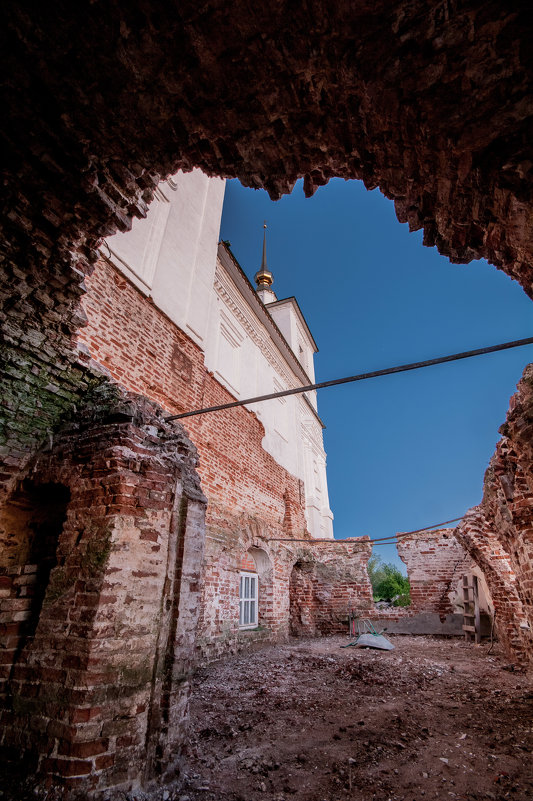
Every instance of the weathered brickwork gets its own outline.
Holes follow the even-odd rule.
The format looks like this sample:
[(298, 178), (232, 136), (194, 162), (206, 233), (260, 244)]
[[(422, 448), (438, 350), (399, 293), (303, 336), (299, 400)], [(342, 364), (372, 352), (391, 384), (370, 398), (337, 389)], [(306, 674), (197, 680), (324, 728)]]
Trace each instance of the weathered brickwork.
[[(0, 587), (5, 643), (4, 747), (21, 751), (31, 742), (43, 770), (74, 788), (137, 781), (146, 764), (164, 771), (184, 713), (186, 674), (195, 623), (199, 585), (196, 569), (204, 502), (195, 495), (171, 514), (170, 503), (190, 490), (177, 488), (184, 463), (131, 415), (90, 425), (82, 410), (104, 377), (97, 365), (77, 358), (71, 339), (83, 319), (79, 302), (101, 238), (130, 227), (132, 216), (143, 216), (160, 177), (200, 165), (208, 174), (235, 176), (278, 197), (303, 175), (307, 195), (331, 177), (360, 178), (394, 200), (399, 220), (424, 231), (424, 241), (459, 262), (484, 255), (516, 279), (532, 295), (531, 56), (532, 20), (528, 4), (512, 10), (493, 0), (438, 4), (422, 0), (325, 5), (317, 0), (296, 9), (278, 1), (265, 6), (223, 2), (156, 5), (132, 1), (126, 4), (65, 4), (52, 15), (47, 6), (7, 2), (2, 10), (3, 210), (0, 225), (1, 418), (0, 483), (8, 501), (2, 508), (5, 542)], [(259, 566), (272, 564), (272, 590), (267, 582), (262, 615), (281, 631), (290, 617), (286, 589), (298, 559), (307, 565), (312, 559), (269, 546), (274, 533), (296, 536), (304, 531), (298, 484), (265, 455), (248, 471), (242, 467), (261, 452), (261, 425), (243, 409), (238, 413), (188, 427), (202, 454), (202, 483), (213, 502), (209, 511), (208, 579), (227, 593), (226, 618), (202, 620), (204, 633), (235, 625), (235, 580), (240, 565), (232, 559), (217, 577), (215, 562), (235, 535)], [(501, 638), (520, 661), (531, 646), (532, 565), (531, 554), (531, 376), (522, 386), (488, 477), (482, 508), (468, 516), (457, 536), (490, 579)], [(174, 368), (141, 390), (171, 410), (227, 400), (227, 393), (205, 372), (193, 343), (178, 336)], [(328, 578), (318, 565), (293, 577), (293, 607), (327, 596)], [(115, 621), (136, 663), (153, 653), (153, 678), (124, 671)], [(135, 344), (135, 360), (113, 366), (117, 380), (139, 390), (144, 378), (134, 371), (149, 357)], [(166, 598), (157, 633), (147, 627), (144, 614), (155, 614), (156, 600), (144, 595), (143, 582)], [(233, 442), (239, 458), (222, 462), (221, 437)], [(157, 362), (168, 355), (154, 330), (148, 337)], [(41, 551), (27, 535), (29, 527), (46, 533)], [(170, 569), (151, 549), (166, 540)], [(120, 338), (113, 344), (125, 359), (134, 347)], [(132, 576), (149, 559), (155, 576)], [(142, 507), (132, 506), (132, 487), (144, 497)], [(106, 503), (92, 504), (93, 491), (103, 491)], [(93, 469), (109, 475), (108, 484), (90, 476)], [(56, 435), (71, 420), (77, 433)], [(163, 571), (176, 578), (162, 588)], [(132, 564), (123, 564), (133, 539)], [(138, 472), (139, 463), (161, 479)], [(140, 748), (145, 732), (149, 758)], [(157, 314), (151, 321), (166, 330)]]
[(156, 7), (134, 0), (106, 8), (104, 19), (98, 6), (65, 5), (54, 16), (8, 1), (3, 11), (5, 147), (4, 191), (8, 212), (4, 224), (7, 237), (40, 257), (60, 230), (70, 243), (128, 228), (133, 214), (142, 215), (156, 179), (197, 165), (209, 173), (237, 177), (250, 186), (266, 186), (274, 197), (290, 190), (299, 176), (304, 176), (307, 194), (334, 176), (360, 178), (395, 200), (398, 216), (413, 228), (424, 228), (426, 241), (459, 261), (484, 256), (516, 276), (531, 292), (532, 236), (528, 222), (531, 206), (529, 143), (531, 104), (531, 17), (527, 3), (508, 8), (495, 0), (468, 0), (438, 5), (427, 0), (377, 0), (372, 4), (308, 2), (299, 9), (281, 0), (257, 8), (243, 2), (182, 3)]
[[(368, 607), (372, 595), (365, 567), (370, 551), (368, 547), (333, 546), (311, 542), (298, 551), (298, 545), (278, 540), (306, 536), (302, 483), (282, 469), (262, 447), (264, 429), (254, 414), (240, 408), (187, 420), (187, 428), (199, 452), (199, 471), (205, 493), (209, 499), (206, 522), (205, 591), (197, 647), (205, 659), (239, 649), (255, 641), (287, 636), (291, 628), (307, 634), (346, 629), (347, 610), (351, 607)], [(204, 367), (202, 351), (108, 263), (101, 261), (88, 281), (88, 293), (84, 302), (89, 324), (78, 334), (93, 358), (101, 362), (117, 380), (134, 390), (152, 396), (172, 412), (185, 411), (197, 405), (217, 405), (234, 399)], [(260, 588), (258, 631), (239, 631), (239, 573), (243, 568), (258, 572)], [(309, 598), (296, 597), (300, 563), (312, 572)], [(296, 618), (301, 617), (310, 623), (298, 624)]]
[[(206, 369), (202, 351), (174, 324), (110, 264), (100, 261), (96, 270), (87, 281), (89, 292), (83, 302), (89, 324), (79, 332), (79, 338), (94, 359), (104, 365), (115, 379), (130, 389), (153, 398), (173, 414), (203, 406), (218, 405), (235, 399)], [(210, 501), (210, 507), (218, 503), (235, 513), (259, 514), (264, 522), (281, 530), (286, 516), (292, 532), (305, 530), (305, 521), (301, 514), (300, 489), (298, 481), (287, 473), (261, 446), (265, 430), (254, 414), (242, 408), (187, 419), (186, 427), (200, 454), (199, 470), (204, 490)]]
[(409, 609), (410, 614), (421, 612), (437, 612), (442, 620), (446, 615), (454, 611), (453, 601), (457, 584), (463, 574), (469, 573), (473, 565), (472, 559), (455, 538), (453, 529), (440, 529), (406, 537), (399, 537), (397, 541), (398, 554), (406, 565), (410, 586), (411, 603)]
[(456, 531), (456, 536), (483, 571), (490, 593), (494, 607), (494, 624), (497, 635), (510, 657), (521, 663), (525, 661), (527, 647), (525, 634), (520, 627), (520, 623), (524, 618), (523, 606), (517, 591), (517, 577), (511, 565), (508, 552), (502, 547), (497, 534), (483, 514), (482, 509), (478, 507), (470, 511)]
[(311, 548), (304, 546), (298, 550), (290, 579), (290, 626), (292, 634), (310, 636), (337, 633), (348, 633), (348, 612), (353, 609), (364, 617), (368, 616), (373, 607), (372, 591), (366, 567), (373, 548), (366, 538), (359, 538), (351, 542), (347, 541), (342, 544), (314, 543)]
[[(129, 787), (170, 767), (184, 733), (182, 724), (187, 700), (187, 675), (192, 665), (199, 607), (204, 536), (205, 502), (195, 470), (196, 453), (179, 426), (165, 424), (157, 407), (133, 395), (110, 389), (91, 398), (91, 404), (33, 462), (23, 485), (13, 493), (0, 518), (0, 532), (7, 554), (1, 572), (2, 683), (2, 756), (16, 767), (22, 755), (27, 771), (37, 770), (44, 784), (63, 785), (81, 797), (107, 787)], [(49, 560), (44, 586), (38, 575), (44, 561), (34, 564), (36, 540), (47, 541)], [(12, 514), (14, 506), (25, 510), (24, 521)]]
[(82, 267), (88, 271), (89, 264), (78, 258), (72, 266), (42, 268), (34, 262), (25, 263), (23, 269), (6, 259), (0, 264), (0, 322), (2, 334), (0, 344), (0, 498), (4, 498), (24, 472), (27, 465), (36, 452), (91, 388), (102, 381), (102, 375), (77, 364), (70, 338), (85, 318), (78, 302), (84, 290)]
[(532, 291), (531, 160), (529, 156), (531, 105), (531, 17), (527, 4), (511, 11), (495, 0), (469, 0), (460, 4), (435, 5), (425, 0), (380, 0), (371, 7), (345, 2), (326, 7), (318, 0), (288, 11), (282, 1), (256, 8), (217, 0), (207, 6), (189, 2), (156, 9), (134, 0), (107, 7), (104, 21), (99, 6), (68, 4), (50, 15), (44, 6), (28, 12), (20, 3), (6, 2), (2, 10), (2, 48), (5, 80), (1, 86), (4, 124), (3, 199), (0, 233), (3, 326), (8, 330), (2, 357), (1, 480), (13, 483), (46, 438), (74, 409), (93, 378), (72, 362), (70, 336), (78, 324), (80, 281), (94, 263), (101, 238), (130, 228), (132, 217), (143, 217), (160, 178), (198, 166), (208, 173), (240, 178), (247, 186), (266, 186), (274, 197), (289, 190), (302, 175), (308, 195), (331, 177), (362, 178), (369, 189), (378, 186), (394, 201), (399, 219), (425, 231), (425, 242), (460, 262), (484, 255)]
[(512, 658), (531, 667), (533, 659), (533, 365), (528, 365), (512, 399), (506, 421), (500, 430), (503, 436), (485, 476), (483, 502), (468, 514), (455, 533), (485, 573), (496, 612), (495, 628)]
[(399, 633), (462, 635), (462, 618), (457, 601), (461, 602), (461, 598), (457, 598), (457, 590), (463, 575), (470, 573), (475, 563), (473, 559), (456, 539), (454, 529), (436, 529), (407, 536), (397, 535), (397, 548), (399, 556), (406, 565), (410, 588), (411, 603), (407, 607), (376, 608), (371, 617), (381, 625)]

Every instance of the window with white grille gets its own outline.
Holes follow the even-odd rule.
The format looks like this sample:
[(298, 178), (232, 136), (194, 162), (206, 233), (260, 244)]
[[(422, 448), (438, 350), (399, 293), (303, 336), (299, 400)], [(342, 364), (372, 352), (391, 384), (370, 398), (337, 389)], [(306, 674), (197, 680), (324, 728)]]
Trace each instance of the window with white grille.
[(240, 572), (240, 579), (239, 602), (239, 628), (252, 628), (258, 626), (258, 578), (257, 574), (246, 572)]

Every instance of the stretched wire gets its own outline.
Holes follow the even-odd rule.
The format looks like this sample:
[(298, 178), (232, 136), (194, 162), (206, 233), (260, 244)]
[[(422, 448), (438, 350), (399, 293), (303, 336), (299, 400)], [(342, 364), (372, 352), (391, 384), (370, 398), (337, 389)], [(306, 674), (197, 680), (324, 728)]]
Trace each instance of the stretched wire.
[(450, 523), (460, 521), (464, 517), (459, 517), (436, 524), (422, 528), (406, 532), (401, 532), (387, 537), (372, 539), (357, 539), (347, 538), (343, 539), (321, 538), (312, 538), (308, 539), (300, 538), (269, 538), (269, 542), (273, 541), (284, 542), (303, 542), (308, 544), (321, 543), (358, 545), (362, 546), (370, 544), (387, 542), (388, 541), (394, 542), (399, 539), (413, 535), (424, 533), (444, 526)]
[(523, 339), (463, 352), (453, 354), (424, 361), (406, 364), (384, 369), (317, 383), (250, 398), (168, 416), (165, 420), (170, 421), (233, 408), (249, 404), (307, 392), (328, 387), (409, 371), (486, 354), (523, 346), (533, 344), (533, 337)]

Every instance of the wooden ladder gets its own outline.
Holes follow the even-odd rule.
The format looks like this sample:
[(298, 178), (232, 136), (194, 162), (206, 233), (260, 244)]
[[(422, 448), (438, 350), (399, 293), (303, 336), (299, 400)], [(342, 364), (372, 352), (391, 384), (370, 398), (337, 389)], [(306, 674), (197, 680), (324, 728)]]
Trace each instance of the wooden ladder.
[(464, 574), (462, 583), (464, 612), (463, 613), (463, 624), (462, 628), (464, 632), (466, 641), (472, 641), (473, 638), (476, 644), (480, 643), (481, 639), (479, 598), (478, 593), (478, 580), (477, 576)]

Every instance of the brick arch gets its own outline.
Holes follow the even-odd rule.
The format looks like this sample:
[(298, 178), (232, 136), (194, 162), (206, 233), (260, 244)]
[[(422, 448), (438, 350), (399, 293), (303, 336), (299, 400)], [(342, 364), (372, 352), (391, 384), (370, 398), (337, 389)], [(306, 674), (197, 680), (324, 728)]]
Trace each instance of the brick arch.
[(316, 603), (314, 581), (315, 564), (313, 559), (299, 558), (294, 561), (290, 575), (289, 590), (290, 605), (289, 622), (291, 636), (311, 636), (316, 634), (315, 613)]
[(502, 435), (485, 475), (482, 503), (470, 511), (456, 531), (456, 536), (484, 572), (496, 610), (496, 628), (510, 658), (531, 665), (533, 658), (533, 460), (533, 366), (529, 364), (517, 386), (517, 393), (512, 397), (506, 421), (499, 430)]
[[(10, 121), (6, 130), (7, 201), (11, 210), (8, 232), (23, 238), (29, 214), (47, 236), (59, 228), (70, 244), (87, 233), (90, 239), (128, 228), (132, 215), (142, 215), (158, 176), (198, 166), (210, 174), (236, 176), (249, 186), (265, 186), (274, 197), (290, 190), (299, 176), (304, 176), (307, 195), (333, 176), (359, 178), (395, 200), (399, 219), (425, 231), (425, 239), (456, 261), (484, 255), (531, 287), (532, 233), (526, 222), (531, 211), (528, 150), (531, 127), (531, 64), (528, 45), (533, 27), (527, 6), (509, 11), (496, 0), (432, 3), (427, 0), (328, 4), (315, 0), (299, 8), (283, 0), (253, 9), (241, 0), (229, 5), (221, 0), (205, 5), (190, 2), (153, 8), (136, 0), (125, 7), (111, 4), (107, 9), (64, 7), (60, 18), (40, 10), (27, 16), (14, 2), (5, 8), (5, 72), (17, 76), (18, 92), (7, 82), (2, 107)], [(44, 235), (34, 256), (46, 260), (50, 240)], [(31, 209), (22, 200), (31, 197), (35, 201)]]
[(480, 507), (470, 510), (459, 527), (455, 531), (455, 535), (481, 569), (486, 580), (494, 608), (494, 624), (497, 634), (509, 656), (522, 664), (528, 664), (531, 656), (531, 636), (529, 631), (521, 629), (520, 623), (527, 616), (518, 592), (517, 577), (511, 565), (508, 553), (501, 543), (498, 531), (485, 516)]
[(253, 544), (247, 551), (247, 557), (252, 560), (255, 566), (259, 581), (259, 625), (271, 626), (275, 623), (274, 616), (273, 596), (274, 594), (274, 571), (272, 558), (264, 544), (258, 545)]
[(0, 483), (11, 486), (46, 437), (98, 377), (72, 350), (71, 335), (84, 321), (79, 307), (84, 274), (91, 271), (99, 238), (130, 227), (133, 216), (143, 216), (160, 177), (198, 166), (208, 173), (240, 178), (247, 186), (266, 187), (274, 198), (290, 190), (301, 175), (308, 195), (333, 176), (362, 179), (368, 188), (378, 187), (394, 201), (399, 220), (424, 231), (424, 240), (457, 262), (485, 256), (533, 292), (533, 241), (530, 143), (532, 102), (530, 45), (533, 23), (527, 7), (509, 11), (496, 0), (432, 3), (428, 0), (326, 3), (314, 0), (296, 9), (285, 0), (251, 8), (244, 0), (156, 5), (134, 0), (125, 4), (65, 4), (57, 14), (49, 14), (44, 6), (27, 14), (18, 3), (8, 2), (3, 10), (3, 66), (6, 77), (1, 94), (4, 121), (2, 250), (6, 257), (1, 270), (5, 372), (0, 392), (9, 399), (4, 415), (9, 424), (18, 409), (34, 426), (10, 426), (5, 436), (13, 455), (2, 467)]

